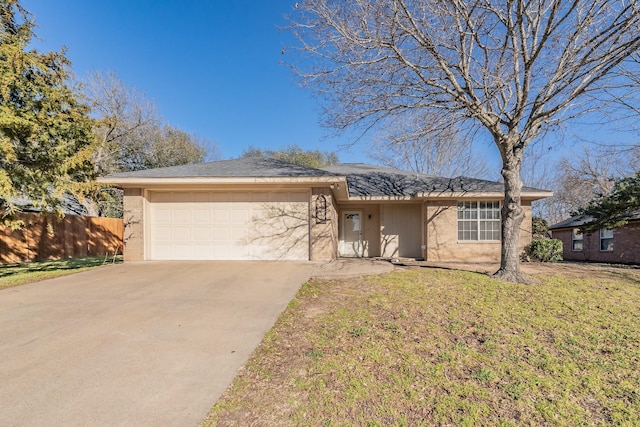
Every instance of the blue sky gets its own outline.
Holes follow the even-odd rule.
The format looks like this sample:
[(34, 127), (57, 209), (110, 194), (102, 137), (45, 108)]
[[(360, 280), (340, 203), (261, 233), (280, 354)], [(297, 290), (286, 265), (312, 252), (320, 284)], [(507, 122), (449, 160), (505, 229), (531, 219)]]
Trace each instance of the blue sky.
[[(354, 141), (348, 135), (338, 138), (330, 137), (331, 131), (319, 127), (319, 108), (312, 94), (297, 86), (291, 72), (282, 64), (291, 52), (282, 53), (282, 49), (293, 44), (290, 34), (278, 29), (286, 25), (285, 15), (291, 12), (296, 3), (292, 0), (113, 0), (106, 2), (87, 0), (22, 0), (23, 6), (32, 13), (38, 27), (35, 31), (42, 41), (35, 46), (42, 50), (57, 50), (66, 45), (77, 79), (84, 79), (90, 71), (114, 71), (126, 85), (134, 87), (156, 103), (162, 116), (168, 123), (217, 144), (223, 158), (238, 157), (247, 146), (271, 149), (297, 144), (304, 148), (337, 151), (343, 162), (373, 162), (367, 155), (367, 139), (347, 149), (340, 149)], [(561, 155), (575, 155), (581, 142), (577, 134), (585, 135), (595, 142), (626, 140), (631, 136), (618, 131), (604, 131), (584, 121), (563, 130), (545, 145), (550, 147), (547, 162), (556, 159)], [(497, 179), (499, 175), (499, 157), (493, 144), (486, 138), (476, 140), (474, 149), (489, 162), (491, 172), (486, 178)]]
[[(290, 71), (281, 63), (285, 58), (281, 48), (291, 45), (290, 35), (277, 29), (286, 25), (285, 17), (296, 3), (288, 0), (236, 0), (214, 1), (160, 0), (112, 0), (107, 2), (86, 0), (22, 0), (23, 6), (31, 12), (38, 26), (36, 33), (42, 41), (35, 46), (41, 50), (57, 50), (66, 45), (77, 79), (84, 79), (91, 70), (114, 71), (126, 85), (134, 87), (156, 102), (162, 117), (173, 125), (217, 144), (224, 158), (238, 157), (248, 145), (272, 149), (294, 144), (313, 149), (338, 150), (341, 145), (352, 141), (347, 138), (329, 138), (330, 131), (320, 128), (317, 105), (312, 94), (297, 86)], [(342, 161), (368, 161), (361, 148), (338, 152)]]

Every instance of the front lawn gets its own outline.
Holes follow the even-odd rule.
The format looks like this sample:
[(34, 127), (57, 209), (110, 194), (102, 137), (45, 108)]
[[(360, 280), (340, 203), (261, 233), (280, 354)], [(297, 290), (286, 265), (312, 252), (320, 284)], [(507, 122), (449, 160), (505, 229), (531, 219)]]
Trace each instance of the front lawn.
[(640, 425), (640, 270), (611, 268), (593, 271), (587, 267), (561, 266), (535, 275), (540, 285), (528, 286), (498, 282), (478, 273), (430, 269), (415, 269), (357, 279), (312, 282), (305, 284), (202, 425), (206, 426), (361, 425), (381, 426), (482, 425)]
[[(106, 258), (102, 256), (100, 257), (88, 257), (53, 260), (35, 262), (0, 265), (0, 289), (3, 289), (52, 278), (75, 273), (114, 262), (113, 257)], [(116, 257), (116, 262), (122, 262), (122, 257)]]

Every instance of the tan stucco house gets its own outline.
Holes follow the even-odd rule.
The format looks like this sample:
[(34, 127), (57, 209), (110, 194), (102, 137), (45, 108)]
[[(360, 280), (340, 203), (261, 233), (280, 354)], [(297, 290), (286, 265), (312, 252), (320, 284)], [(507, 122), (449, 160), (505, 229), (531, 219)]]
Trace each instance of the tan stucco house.
[[(363, 164), (345, 164), (319, 169), (308, 168), (272, 159), (256, 158), (237, 159), (116, 174), (103, 177), (101, 182), (124, 188), (125, 260), (329, 260), (341, 257), (419, 258), (441, 261), (497, 261), (500, 257), (500, 212), (504, 191), (502, 183), (463, 177), (449, 179)], [(524, 187), (522, 193), (522, 202), (526, 215), (522, 228), (520, 243), (523, 247), (531, 241), (531, 201), (552, 195), (547, 191)]]

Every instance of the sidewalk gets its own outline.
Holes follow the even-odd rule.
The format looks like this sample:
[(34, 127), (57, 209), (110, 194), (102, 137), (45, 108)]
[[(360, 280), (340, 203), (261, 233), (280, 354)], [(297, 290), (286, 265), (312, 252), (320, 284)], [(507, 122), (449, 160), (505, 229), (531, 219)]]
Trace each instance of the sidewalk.
[(327, 279), (335, 278), (356, 277), (364, 275), (381, 274), (393, 271), (396, 267), (388, 261), (368, 258), (339, 258), (335, 260), (324, 262), (318, 262), (311, 277)]

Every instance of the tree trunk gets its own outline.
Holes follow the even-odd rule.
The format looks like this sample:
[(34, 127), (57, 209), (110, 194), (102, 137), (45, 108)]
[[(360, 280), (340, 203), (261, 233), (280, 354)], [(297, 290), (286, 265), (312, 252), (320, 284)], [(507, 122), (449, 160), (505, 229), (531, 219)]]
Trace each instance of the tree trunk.
[(521, 205), (521, 196), (522, 182), (520, 177), (521, 167), (521, 156), (511, 153), (508, 155), (503, 155), (503, 166), (501, 172), (504, 179), (505, 188), (504, 192), (505, 196), (501, 211), (502, 215), (501, 229), (502, 233), (501, 250), (501, 261), (500, 268), (493, 276), (500, 280), (512, 282), (527, 283), (532, 283), (520, 270), (520, 254), (519, 245), (521, 225), (524, 219), (524, 212)]

